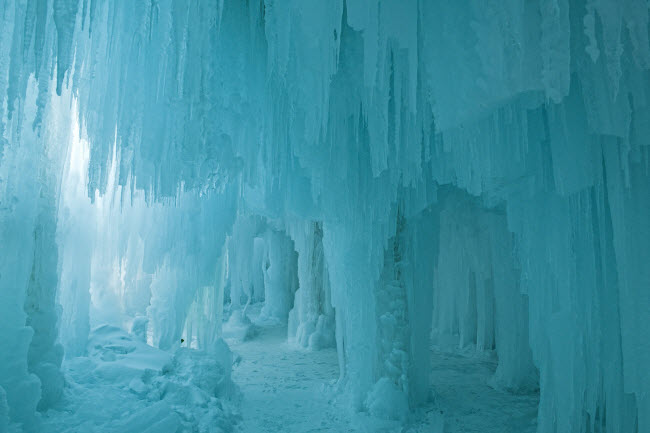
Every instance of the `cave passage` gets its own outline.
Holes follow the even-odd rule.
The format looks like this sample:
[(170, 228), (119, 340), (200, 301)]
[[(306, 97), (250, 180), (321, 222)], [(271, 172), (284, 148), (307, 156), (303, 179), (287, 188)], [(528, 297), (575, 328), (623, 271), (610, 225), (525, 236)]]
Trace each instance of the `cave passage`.
[(467, 433), (650, 433), (650, 4), (644, 0), (509, 0), (505, 1), (375, 0), (0, 0), (0, 433), (257, 433), (270, 432)]

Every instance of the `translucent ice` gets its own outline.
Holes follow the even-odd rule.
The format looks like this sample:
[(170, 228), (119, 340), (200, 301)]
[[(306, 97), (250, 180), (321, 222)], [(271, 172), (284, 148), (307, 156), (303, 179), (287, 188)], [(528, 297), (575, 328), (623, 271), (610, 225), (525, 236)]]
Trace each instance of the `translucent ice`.
[[(86, 354), (90, 328), (104, 323), (128, 331), (160, 350), (208, 349), (220, 339), (223, 319), (246, 325), (248, 307), (263, 301), (261, 320), (287, 324), (290, 342), (315, 350), (336, 345), (340, 370), (339, 388), (352, 408), (377, 414), (390, 407), (394, 419), (429, 399), (430, 343), (495, 354), (500, 362), (490, 384), (505, 391), (539, 392), (538, 432), (650, 432), (650, 348), (646, 329), (650, 319), (650, 174), (650, 55), (648, 2), (638, 0), (551, 0), (475, 2), (333, 0), (188, 1), (0, 0), (0, 337), (6, 350), (0, 350), (0, 422), (38, 432), (40, 413), (55, 405), (65, 389), (60, 362)], [(146, 419), (161, 418), (161, 429), (173, 429), (178, 419), (159, 416), (168, 407), (156, 404), (147, 409)]]

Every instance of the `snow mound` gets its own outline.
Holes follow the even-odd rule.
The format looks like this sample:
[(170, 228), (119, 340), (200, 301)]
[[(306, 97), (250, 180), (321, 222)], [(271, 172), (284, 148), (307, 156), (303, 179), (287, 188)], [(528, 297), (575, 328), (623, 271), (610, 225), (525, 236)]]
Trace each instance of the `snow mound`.
[(234, 310), (231, 314), (228, 321), (223, 326), (223, 338), (229, 341), (240, 342), (246, 341), (252, 339), (258, 332), (258, 327), (254, 324), (252, 322), (243, 310)]
[(409, 413), (409, 407), (407, 394), (400, 389), (394, 382), (384, 376), (376, 383), (367, 398), (365, 404), (370, 414), (381, 419), (406, 421)]
[(238, 392), (231, 380), (232, 355), (226, 343), (219, 339), (209, 350), (201, 351), (181, 347), (172, 354), (147, 345), (120, 329), (110, 326), (101, 326), (90, 334), (87, 357), (72, 358), (63, 365), (66, 381), (65, 396), (60, 406), (46, 412), (43, 418), (43, 431), (53, 432), (126, 433), (181, 433), (185, 432), (218, 433), (231, 432), (235, 423), (238, 419), (230, 400)]

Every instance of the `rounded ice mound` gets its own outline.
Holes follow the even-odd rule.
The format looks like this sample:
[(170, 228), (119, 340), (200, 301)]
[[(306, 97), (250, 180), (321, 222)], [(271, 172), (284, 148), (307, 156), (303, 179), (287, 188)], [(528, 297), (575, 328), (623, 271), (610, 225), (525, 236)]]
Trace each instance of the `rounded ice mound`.
[(224, 339), (242, 342), (251, 339), (256, 335), (258, 330), (248, 317), (243, 310), (233, 310), (229, 319), (223, 326), (222, 334)]
[[(67, 404), (64, 410), (49, 410), (45, 416), (42, 431), (57, 433), (73, 431), (112, 433), (173, 433), (182, 432), (215, 433), (231, 432), (238, 419), (232, 399), (239, 389), (231, 381), (232, 355), (226, 343), (219, 339), (205, 350), (181, 348), (172, 353), (150, 346), (120, 328), (104, 325), (93, 330), (89, 336), (88, 357), (74, 358), (64, 363), (67, 384), (65, 397)], [(4, 408), (0, 387), (0, 433), (5, 433), (2, 428)]]
[(383, 377), (376, 383), (366, 399), (365, 404), (370, 414), (378, 418), (393, 420), (405, 421), (409, 413), (408, 397), (406, 393), (400, 389), (395, 383), (388, 378)]
[(130, 334), (134, 336), (137, 340), (146, 343), (147, 339), (147, 330), (149, 318), (145, 316), (136, 316), (132, 322)]
[(235, 386), (231, 380), (232, 353), (226, 343), (222, 340), (218, 340), (208, 351), (202, 351), (186, 348), (179, 348), (174, 355), (171, 366), (165, 368), (165, 375), (172, 373), (181, 383), (190, 384), (204, 391), (208, 397), (219, 397), (226, 398), (231, 396)]

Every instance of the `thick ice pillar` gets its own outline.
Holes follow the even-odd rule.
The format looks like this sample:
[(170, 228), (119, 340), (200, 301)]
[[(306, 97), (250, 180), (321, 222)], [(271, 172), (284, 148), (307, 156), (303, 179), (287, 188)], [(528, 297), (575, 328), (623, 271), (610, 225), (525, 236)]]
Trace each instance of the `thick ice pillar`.
[(222, 333), (224, 298), (224, 288), (226, 283), (227, 265), (227, 244), (224, 244), (220, 255), (217, 261), (215, 274), (216, 274), (214, 285), (201, 287), (196, 293), (194, 301), (190, 307), (185, 326), (184, 334), (184, 338), (188, 346), (197, 348), (203, 350), (209, 350), (217, 340), (221, 337)]
[(405, 226), (401, 235), (401, 258), (403, 263), (400, 267), (400, 277), (406, 288), (408, 312), (409, 334), (408, 348), (410, 355), (410, 363), (407, 371), (409, 379), (409, 400), (411, 407), (415, 407), (425, 402), (430, 396), (430, 340), (432, 313), (434, 265), (438, 254), (439, 235), (438, 231), (439, 223), (437, 213), (431, 208), (427, 208), (405, 219)]
[[(181, 270), (176, 267), (173, 258), (168, 254), (152, 278), (151, 291), (151, 303), (147, 310), (147, 314), (152, 331), (154, 346), (166, 350), (170, 349), (180, 341), (184, 317), (184, 309), (179, 298), (181, 294), (179, 290), (192, 280), (184, 280), (183, 272), (192, 272), (188, 269)], [(187, 290), (196, 289), (188, 286)]]
[(38, 200), (32, 199), (39, 194), (37, 180), (31, 177), (20, 176), (22, 172), (36, 173), (39, 169), (40, 161), (18, 146), (4, 148), (4, 153), (0, 163), (1, 195), (9, 206), (0, 208), (0, 243), (9, 254), (4, 254), (0, 263), (0, 335), (5, 349), (0, 351), (0, 385), (6, 393), (9, 417), (12, 421), (24, 423), (27, 430), (33, 429), (36, 407), (40, 399), (40, 379), (28, 370), (28, 352), (34, 332), (31, 327), (26, 326), (27, 315), (24, 308), (34, 255), (34, 231)]
[(384, 242), (372, 237), (368, 228), (355, 230), (351, 226), (324, 225), (324, 247), (332, 284), (332, 303), (336, 312), (336, 336), (342, 372), (342, 383), (349, 393), (354, 407), (368, 410), (372, 415), (393, 419), (405, 419), (410, 409), (425, 401), (429, 396), (429, 379), (430, 363), (429, 342), (431, 325), (433, 268), (437, 251), (437, 216), (430, 208), (407, 215), (395, 210), (391, 213), (393, 221), (389, 228), (393, 235)]
[[(263, 252), (260, 248), (260, 243), (256, 241), (263, 231), (264, 223), (260, 217), (244, 215), (238, 215), (232, 230), (232, 235), (228, 243), (230, 294), (231, 309), (235, 310), (244, 308), (251, 303), (263, 300), (264, 290), (264, 281), (262, 260)], [(263, 297), (258, 300), (255, 295)]]
[(25, 104), (29, 104), (30, 109), (16, 113), (8, 128), (11, 139), (0, 154), (0, 242), (5, 253), (0, 261), (0, 336), (4, 341), (5, 350), (0, 351), (0, 386), (4, 388), (10, 421), (23, 423), (27, 432), (38, 431), (35, 409), (46, 409), (58, 400), (63, 388), (63, 379), (59, 369), (63, 355), (63, 348), (56, 342), (58, 335), (57, 325), (59, 310), (56, 300), (58, 284), (58, 250), (56, 242), (56, 223), (60, 176), (69, 141), (69, 112), (60, 108), (69, 106), (70, 100), (64, 97), (52, 102), (55, 108), (46, 113), (52, 124), (39, 134), (30, 128), (21, 129), (23, 124), (32, 122), (36, 115), (36, 95), (38, 88), (31, 80), (27, 86)]
[(63, 348), (58, 342), (58, 318), (60, 307), (56, 302), (56, 297), (58, 285), (57, 262), (58, 258), (56, 240), (56, 214), (53, 197), (42, 199), (41, 208), (35, 222), (34, 237), (34, 254), (30, 278), (27, 290), (24, 309), (27, 314), (26, 325), (31, 327), (34, 331), (28, 354), (28, 363), (29, 371), (37, 375), (41, 382), (41, 399), (38, 407), (40, 411), (46, 409), (58, 401), (63, 392), (63, 377), (60, 368), (63, 357)]
[[(603, 354), (605, 368), (622, 369), (623, 383), (611, 381), (607, 384), (609, 392), (614, 395), (625, 391), (627, 412), (616, 411), (619, 417), (632, 417), (631, 393), (636, 397), (639, 432), (650, 430), (650, 374), (645, 366), (650, 365), (650, 349), (648, 327), (650, 320), (650, 268), (646, 260), (650, 255), (650, 230), (647, 225), (650, 212), (650, 178), (646, 166), (639, 157), (643, 154), (648, 158), (648, 147), (636, 150), (637, 154), (629, 164), (627, 175), (619, 167), (619, 162), (627, 150), (618, 140), (607, 138), (603, 140), (603, 148), (607, 188), (603, 193), (605, 206), (602, 224), (607, 231), (612, 230), (611, 243), (604, 243), (602, 253), (605, 257), (603, 273), (607, 283), (603, 295), (604, 315), (612, 319), (612, 326), (607, 322), (601, 325), (604, 341), (617, 347), (620, 338), (621, 352), (609, 351)], [(613, 427), (632, 425), (621, 418), (610, 423)], [(620, 322), (620, 336), (615, 326), (617, 315)], [(610, 283), (618, 276), (618, 288)], [(611, 219), (607, 219), (608, 210)], [(618, 312), (616, 306), (618, 300)]]
[(376, 250), (369, 248), (370, 243), (361, 230), (349, 230), (353, 227), (337, 224), (327, 224), (323, 225), (323, 244), (332, 290), (332, 305), (336, 313), (336, 338), (341, 374), (339, 385), (348, 392), (352, 407), (358, 410), (363, 409), (366, 397), (375, 381), (376, 357), (376, 316), (375, 312), (374, 287), (378, 277), (379, 270), (372, 272), (374, 260), (379, 265)]
[(294, 249), (293, 241), (284, 233), (273, 229), (268, 229), (265, 233), (263, 238), (266, 246), (266, 256), (262, 266), (264, 278), (265, 299), (262, 311), (263, 316), (284, 322), (288, 321), (288, 315), (293, 305), (294, 296), (298, 286), (297, 261), (298, 256)]
[(393, 419), (406, 419), (410, 409), (425, 401), (430, 396), (429, 381), (430, 361), (429, 346), (433, 291), (433, 272), (438, 242), (437, 225), (437, 213), (427, 209), (407, 219), (399, 210), (396, 219), (395, 234), (388, 242), (388, 247), (384, 253), (384, 266), (378, 283), (374, 291), (377, 327), (377, 355), (379, 360), (374, 375), (376, 381), (365, 403), (371, 413), (376, 416)]
[(520, 273), (519, 266), (513, 260), (513, 244), (512, 235), (506, 231), (505, 223), (502, 216), (492, 215), (498, 224), (492, 224), (493, 230), (490, 234), (490, 244), (492, 259), (492, 282), (494, 289), (495, 317), (495, 341), (498, 358), (498, 366), (491, 382), (493, 386), (515, 392), (530, 392), (539, 388), (539, 374), (533, 362), (530, 348), (529, 337), (528, 297), (520, 292)]
[(288, 336), (290, 341), (294, 341), (301, 346), (316, 349), (335, 345), (335, 324), (334, 311), (331, 304), (330, 283), (327, 264), (323, 250), (323, 232), (322, 223), (310, 221), (301, 221), (296, 223), (291, 223), (289, 232), (294, 242), (298, 257), (298, 273), (299, 287), (295, 294), (294, 305), (289, 314), (288, 325)]

